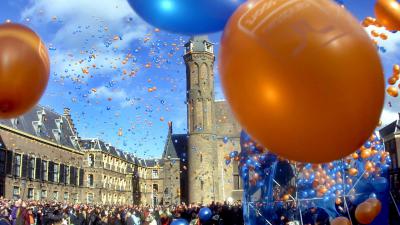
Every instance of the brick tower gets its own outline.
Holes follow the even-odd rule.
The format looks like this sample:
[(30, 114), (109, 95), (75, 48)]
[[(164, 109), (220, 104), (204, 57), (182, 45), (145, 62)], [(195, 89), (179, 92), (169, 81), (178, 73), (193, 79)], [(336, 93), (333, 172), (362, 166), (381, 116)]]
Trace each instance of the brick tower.
[(214, 115), (214, 76), (213, 69), (215, 58), (213, 50), (213, 44), (209, 42), (207, 36), (196, 36), (191, 38), (185, 46), (185, 51), (184, 60), (186, 64), (187, 88), (187, 92), (188, 140), (188, 192), (189, 202), (202, 202), (207, 203), (218, 200), (218, 178), (217, 180), (218, 163), (215, 120)]

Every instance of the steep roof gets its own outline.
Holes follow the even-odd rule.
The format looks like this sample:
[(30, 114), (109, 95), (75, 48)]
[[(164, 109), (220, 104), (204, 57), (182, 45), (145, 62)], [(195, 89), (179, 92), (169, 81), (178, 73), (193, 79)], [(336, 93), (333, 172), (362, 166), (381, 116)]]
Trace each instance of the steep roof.
[(381, 137), (384, 138), (389, 135), (391, 134), (400, 132), (400, 112), (399, 115), (399, 120), (396, 120), (391, 123), (387, 125), (381, 129), (379, 131)]
[(117, 149), (113, 146), (109, 144), (106, 144), (104, 141), (97, 138), (85, 138), (87, 139), (82, 139), (80, 143), (81, 143), (82, 148), (88, 150), (93, 149), (101, 151), (112, 155), (116, 157), (127, 161), (132, 163), (136, 163), (133, 155), (123, 151), (124, 150)]
[(163, 157), (164, 159), (169, 158), (175, 159), (180, 158), (186, 158), (187, 150), (187, 135), (185, 134), (172, 134), (172, 122), (169, 123), (169, 128), (166, 143), (164, 148)]
[(16, 118), (10, 119), (0, 120), (0, 124), (23, 132), (54, 143), (60, 145), (77, 150), (80, 150), (80, 146), (78, 142), (78, 138), (76, 134), (73, 129), (73, 124), (70, 124), (65, 115), (61, 115), (55, 112), (48, 108), (38, 105), (28, 112), (23, 115)]

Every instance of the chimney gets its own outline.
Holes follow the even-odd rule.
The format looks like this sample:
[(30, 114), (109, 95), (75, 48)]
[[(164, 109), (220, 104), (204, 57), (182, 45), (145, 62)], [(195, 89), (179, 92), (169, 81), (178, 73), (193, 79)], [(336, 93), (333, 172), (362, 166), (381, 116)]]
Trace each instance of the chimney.
[(64, 110), (64, 116), (67, 120), (71, 127), (72, 131), (74, 135), (77, 135), (76, 129), (74, 125), (73, 121), (71, 117), (70, 110), (69, 108), (65, 107)]
[(172, 135), (173, 129), (172, 127), (173, 125), (172, 121), (169, 121), (168, 123), (169, 129), (169, 133), (171, 133)]

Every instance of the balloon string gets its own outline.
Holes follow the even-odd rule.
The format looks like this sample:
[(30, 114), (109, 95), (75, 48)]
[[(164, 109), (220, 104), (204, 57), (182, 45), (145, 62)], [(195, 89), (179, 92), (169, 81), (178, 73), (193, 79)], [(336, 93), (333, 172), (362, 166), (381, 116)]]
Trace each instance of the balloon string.
[(349, 194), (350, 191), (354, 189), (355, 189), (355, 187), (364, 175), (366, 171), (365, 169), (360, 177), (359, 175), (359, 177), (352, 187), (350, 188), (348, 193), (345, 194)]
[(253, 205), (249, 204), (258, 215), (266, 221), (269, 225), (274, 225), (266, 219), (257, 208), (256, 209)]
[(400, 217), (400, 212), (396, 202), (391, 191), (389, 191), (390, 195), (395, 206), (398, 214)]
[[(353, 225), (351, 218), (350, 212), (348, 206), (347, 202), (347, 198), (345, 197), (343, 197), (344, 201), (345, 208), (347, 212), (348, 216), (348, 217), (350, 220), (351, 225)], [(345, 177), (345, 173), (342, 173), (342, 179), (344, 183), (343, 188), (343, 194), (347, 193), (346, 192)], [(344, 161), (342, 158), (342, 165), (344, 165)]]

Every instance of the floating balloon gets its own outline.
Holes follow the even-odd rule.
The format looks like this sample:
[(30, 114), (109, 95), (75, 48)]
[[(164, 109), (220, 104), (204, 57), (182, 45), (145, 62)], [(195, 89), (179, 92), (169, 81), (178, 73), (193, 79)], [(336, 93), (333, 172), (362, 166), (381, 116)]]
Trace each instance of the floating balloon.
[(400, 30), (400, 4), (395, 0), (377, 0), (375, 6), (375, 14), (378, 20), (378, 22), (385, 26), (387, 29), (392, 30)]
[(393, 97), (397, 97), (398, 95), (398, 90), (397, 88), (393, 86), (389, 86), (387, 89), (387, 93), (391, 96)]
[(204, 222), (209, 220), (210, 218), (211, 220), (212, 214), (212, 213), (210, 209), (206, 207), (202, 208), (201, 208), (199, 212), (199, 216), (200, 220)]
[(223, 87), (228, 101), (236, 117), (249, 134), (271, 151), (291, 160), (319, 163), (331, 161), (349, 155), (361, 146), (371, 134), (378, 123), (384, 101), (384, 78), (381, 63), (376, 49), (363, 29), (353, 17), (344, 9), (328, 0), (314, 1), (298, 0), (286, 6), (286, 1), (279, 1), (271, 5), (269, 0), (260, 0), (243, 4), (230, 19), (222, 38), (219, 65)]
[(184, 219), (176, 219), (172, 221), (171, 225), (189, 225), (189, 223)]
[(156, 27), (169, 31), (184, 34), (201, 34), (222, 31), (228, 20), (235, 10), (245, 0), (204, 0), (200, 1), (186, 0), (129, 0), (130, 4), (137, 14), (147, 22)]
[(363, 224), (370, 224), (375, 218), (376, 217), (375, 210), (372, 204), (371, 204), (367, 202), (363, 202), (357, 206), (355, 213), (355, 218), (356, 216), (357, 221)]
[(351, 225), (351, 223), (348, 218), (344, 217), (338, 217), (334, 219), (333, 219), (330, 224), (333, 225)]
[(49, 77), (50, 65), (47, 48), (41, 40), (39, 36), (30, 29), (22, 25), (9, 23), (0, 25), (0, 78), (0, 119), (16, 117), (30, 110), (40, 99), (47, 85)]

